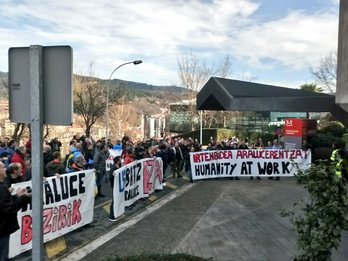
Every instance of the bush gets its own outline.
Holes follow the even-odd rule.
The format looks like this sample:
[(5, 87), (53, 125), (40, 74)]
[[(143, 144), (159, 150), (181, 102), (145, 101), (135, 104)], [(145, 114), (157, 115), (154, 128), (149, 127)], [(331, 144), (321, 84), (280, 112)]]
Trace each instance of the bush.
[(344, 146), (344, 142), (340, 137), (336, 136), (334, 136), (330, 133), (324, 134), (326, 133), (318, 133), (316, 134), (310, 138), (310, 143), (313, 147), (314, 148), (320, 148), (322, 147), (331, 148), (333, 143), (337, 143), (341, 145), (342, 146)]
[(314, 164), (307, 170), (303, 172), (301, 170), (296, 177), (297, 183), (303, 186), (309, 192), (309, 197), (307, 200), (294, 203), (294, 206), (298, 205), (301, 209), (295, 209), (291, 211), (283, 210), (282, 216), (288, 216), (295, 227), (298, 236), (297, 243), (299, 249), (299, 253), (293, 260), (330, 260), (331, 253), (333, 248), (337, 249), (341, 240), (341, 231), (348, 229), (348, 200), (347, 183), (344, 178), (341, 178), (335, 174), (335, 164), (321, 161), (317, 164)]
[(140, 254), (142, 255), (138, 255), (123, 257), (118, 257), (106, 259), (109, 261), (203, 261), (214, 260), (210, 258), (208, 259), (207, 259), (190, 255), (186, 254)]
[(341, 122), (335, 121), (329, 121), (326, 126), (322, 126), (324, 127), (318, 132), (321, 133), (327, 134), (331, 133), (332, 135), (333, 136), (341, 138), (346, 131), (345, 127), (344, 126)]

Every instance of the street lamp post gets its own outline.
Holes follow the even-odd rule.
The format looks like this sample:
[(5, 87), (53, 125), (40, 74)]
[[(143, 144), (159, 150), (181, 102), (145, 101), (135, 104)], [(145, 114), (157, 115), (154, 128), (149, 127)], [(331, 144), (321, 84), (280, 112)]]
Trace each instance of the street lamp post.
[(121, 67), (128, 64), (132, 64), (137, 65), (142, 63), (142, 60), (136, 60), (128, 62), (127, 62), (120, 65), (115, 68), (112, 72), (109, 78), (106, 91), (106, 110), (105, 114), (106, 120), (106, 132), (105, 136), (106, 146), (108, 146), (108, 137), (109, 119), (109, 96), (111, 81), (111, 79), (114, 73)]

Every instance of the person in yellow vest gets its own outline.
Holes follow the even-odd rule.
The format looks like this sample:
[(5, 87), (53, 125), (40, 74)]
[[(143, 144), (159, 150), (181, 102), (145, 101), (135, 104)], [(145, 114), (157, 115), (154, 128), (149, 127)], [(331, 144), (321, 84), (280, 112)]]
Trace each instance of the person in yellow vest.
[(343, 178), (342, 177), (346, 180), (348, 180), (347, 174), (347, 170), (348, 164), (346, 157), (345, 158), (346, 154), (345, 151), (341, 149), (340, 148), (337, 152), (336, 157), (337, 157), (337, 161), (335, 169), (335, 173), (339, 178)]
[(339, 151), (340, 147), (338, 143), (333, 143), (332, 146), (333, 150), (331, 154), (330, 161), (333, 162), (337, 162), (337, 152)]

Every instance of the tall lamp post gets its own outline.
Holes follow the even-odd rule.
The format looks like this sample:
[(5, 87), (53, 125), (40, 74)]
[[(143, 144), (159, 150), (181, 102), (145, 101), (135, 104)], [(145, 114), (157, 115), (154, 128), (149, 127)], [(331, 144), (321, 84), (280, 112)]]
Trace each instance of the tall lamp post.
[(127, 62), (120, 65), (115, 68), (112, 72), (109, 78), (106, 91), (106, 110), (105, 114), (106, 120), (106, 132), (105, 136), (106, 142), (106, 146), (108, 146), (108, 138), (109, 120), (109, 96), (111, 81), (111, 79), (113, 75), (119, 68), (128, 64), (132, 64), (137, 65), (142, 63), (142, 60), (135, 60), (133, 61)]

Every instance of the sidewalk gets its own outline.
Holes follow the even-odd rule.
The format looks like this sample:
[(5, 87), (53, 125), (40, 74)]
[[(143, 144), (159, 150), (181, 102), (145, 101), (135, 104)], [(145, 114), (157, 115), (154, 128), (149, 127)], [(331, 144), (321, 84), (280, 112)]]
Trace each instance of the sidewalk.
[[(247, 180), (233, 181), (226, 179), (222, 180), (207, 180), (198, 182), (188, 189), (140, 219), (131, 221), (122, 231), (116, 229), (105, 233), (104, 237), (112, 239), (90, 253), (87, 249), (97, 242), (96, 241), (86, 245), (85, 250), (74, 256), (69, 256), (64, 260), (103, 260), (116, 255), (123, 256), (144, 253), (170, 253), (183, 252), (207, 258), (211, 257), (215, 260), (290, 260), (296, 252), (296, 236), (289, 221), (279, 215), (279, 210), (284, 207), (291, 207), (296, 200), (306, 196), (305, 191), (295, 184), (293, 179), (251, 181)], [(334, 253), (333, 259), (338, 261), (345, 260), (348, 255), (348, 237), (345, 233), (340, 249)], [(155, 207), (160, 201), (149, 208)], [(185, 188), (178, 189), (177, 193)]]

